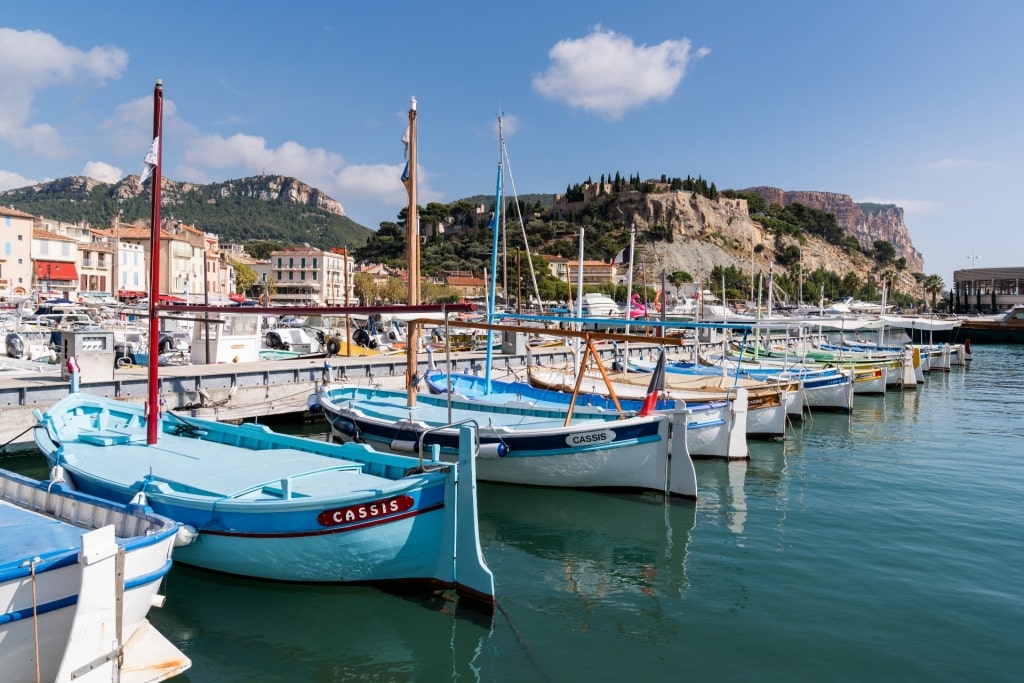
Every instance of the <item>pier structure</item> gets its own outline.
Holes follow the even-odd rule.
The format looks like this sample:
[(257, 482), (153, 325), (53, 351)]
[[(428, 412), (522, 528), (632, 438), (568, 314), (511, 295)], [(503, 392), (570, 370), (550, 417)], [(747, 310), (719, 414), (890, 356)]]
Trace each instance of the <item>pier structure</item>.
[[(308, 396), (325, 384), (353, 383), (399, 389), (406, 387), (406, 355), (379, 355), (356, 357), (334, 356), (318, 358), (161, 367), (159, 382), (163, 408), (181, 415), (224, 421), (251, 419), (292, 414), (299, 418), (306, 412)], [(59, 372), (0, 378), (0, 448), (8, 452), (33, 446), (31, 429), (37, 423), (32, 411), (43, 411), (69, 392), (70, 381)], [(109, 379), (98, 379), (94, 369), (88, 375), (94, 380), (80, 383), (81, 391), (144, 405), (147, 397), (148, 368), (144, 367), (111, 368)], [(495, 353), (492, 362), (495, 379), (504, 379), (527, 365), (527, 355)], [(483, 351), (451, 353), (452, 371), (482, 374), (486, 357)], [(529, 355), (536, 361), (552, 365), (572, 362), (570, 347), (558, 346), (532, 350)], [(429, 367), (430, 357), (421, 353), (417, 363), (417, 375), (422, 376)], [(445, 354), (438, 352), (432, 359), (438, 368), (446, 367)], [(525, 381), (525, 373), (519, 371), (518, 378)], [(610, 348), (601, 353), (611, 355)]]

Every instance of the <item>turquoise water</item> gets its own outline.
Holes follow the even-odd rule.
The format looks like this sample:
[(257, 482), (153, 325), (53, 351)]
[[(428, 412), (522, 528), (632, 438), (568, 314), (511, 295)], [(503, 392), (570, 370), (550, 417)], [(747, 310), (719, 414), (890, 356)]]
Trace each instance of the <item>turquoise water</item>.
[[(699, 502), (665, 502), (658, 496), (625, 496), (480, 484), (482, 544), (499, 590), (499, 610), (493, 619), (476, 619), (447, 599), (400, 596), (365, 588), (322, 588), (258, 584), (175, 567), (166, 583), (167, 606), (151, 611), (151, 620), (193, 659), (193, 667), (176, 681), (461, 681), (674, 680), (698, 676), (711, 681), (1018, 680), (1024, 667), (1024, 474), (1020, 445), (1024, 430), (1024, 347), (976, 347), (972, 366), (929, 376), (919, 391), (857, 398), (852, 415), (814, 414), (783, 443), (754, 443), (749, 463), (697, 462)], [(38, 475), (46, 473), (38, 455), (2, 460), (0, 465)]]

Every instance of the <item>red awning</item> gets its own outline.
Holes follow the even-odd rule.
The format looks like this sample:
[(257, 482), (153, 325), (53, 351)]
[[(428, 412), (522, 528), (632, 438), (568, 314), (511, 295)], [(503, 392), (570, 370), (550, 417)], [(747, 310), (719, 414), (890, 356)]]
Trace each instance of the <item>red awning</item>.
[(69, 262), (49, 261), (35, 261), (35, 268), (36, 277), (41, 280), (78, 280), (78, 274), (74, 263)]
[(159, 302), (172, 303), (187, 303), (186, 299), (172, 295), (160, 294), (157, 299)]
[(237, 302), (242, 303), (245, 299), (244, 295), (238, 294), (230, 294), (228, 298), (233, 301)]

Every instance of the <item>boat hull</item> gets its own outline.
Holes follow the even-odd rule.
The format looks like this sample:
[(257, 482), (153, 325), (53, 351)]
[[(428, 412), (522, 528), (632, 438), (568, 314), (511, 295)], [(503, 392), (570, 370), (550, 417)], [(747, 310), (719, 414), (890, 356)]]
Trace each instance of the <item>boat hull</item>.
[[(62, 668), (72, 668), (108, 653), (116, 634), (91, 628), (120, 609), (121, 643), (127, 642), (148, 623), (145, 616), (159, 600), (158, 592), (163, 578), (171, 568), (171, 556), (178, 527), (172, 520), (159, 518), (140, 506), (122, 507), (72, 491), (60, 483), (41, 483), (4, 471), (0, 476), (0, 526), (4, 527), (3, 555), (0, 559), (0, 668), (6, 681), (36, 680), (36, 652), (41, 680), (54, 680)], [(106, 545), (110, 552), (123, 553), (123, 591), (119, 597), (114, 594), (114, 558), (101, 552)], [(98, 576), (104, 583), (101, 590), (82, 593), (91, 585), (86, 566), (96, 567), (103, 563), (109, 564), (109, 571)], [(188, 668), (188, 659), (181, 655), (176, 672)], [(20, 548), (24, 553), (9, 553)]]
[[(776, 388), (769, 388), (762, 391), (748, 390), (746, 429), (746, 439), (772, 440), (784, 438), (787, 424), (787, 398), (789, 392)], [(546, 368), (532, 367), (527, 369), (530, 382), (535, 387), (559, 391), (572, 391), (575, 385), (575, 379), (564, 371)], [(711, 401), (734, 400), (738, 389), (727, 389), (702, 391), (670, 389), (663, 393), (672, 401), (705, 403)], [(646, 391), (645, 387), (611, 381), (618, 399), (643, 401)], [(584, 376), (579, 390), (589, 393), (607, 395), (609, 389), (603, 379)]]
[[(678, 408), (673, 401), (658, 401), (656, 411), (668, 413), (681, 411), (685, 414), (687, 450), (692, 458), (749, 458), (746, 442), (746, 402), (744, 393), (744, 401), (714, 401), (703, 403), (688, 403)], [(572, 395), (567, 393), (534, 387), (526, 383), (492, 380), (490, 392), (486, 391), (484, 378), (460, 373), (451, 373), (451, 392), (475, 403), (482, 402), (500, 406), (529, 408), (534, 407), (567, 411)], [(614, 416), (618, 414), (613, 401), (607, 397), (596, 394), (584, 394), (576, 398), (574, 415)], [(432, 394), (447, 394), (449, 381), (446, 373), (435, 373), (425, 375), (425, 381)], [(618, 402), (627, 415), (637, 414), (642, 409), (642, 402), (623, 399)]]
[(321, 393), (321, 404), (336, 438), (347, 441), (358, 439), (395, 453), (416, 449), (422, 435), (425, 449), (437, 445), (441, 459), (450, 459), (457, 444), (455, 432), (444, 424), (473, 419), (485, 425), (480, 427), (480, 455), (477, 461), (477, 475), (480, 480), (536, 486), (665, 491), (669, 436), (668, 416), (636, 417), (621, 420), (583, 419), (564, 426), (564, 409), (526, 409), (522, 412), (479, 403), (472, 409), (467, 401), (458, 402), (448, 418), (447, 407), (431, 396), (418, 396), (416, 408), (408, 408), (405, 393), (359, 387), (342, 387)]
[[(37, 444), (51, 464), (62, 464), (82, 491), (118, 502), (143, 497), (155, 511), (180, 522), (197, 534), (194, 542), (178, 551), (177, 560), (208, 570), (266, 580), (317, 583), (427, 583), (493, 597), (493, 583), (480, 555), (468, 553), (455, 564), (455, 546), (461, 543), (478, 544), (474, 485), (458, 492), (456, 466), (442, 463), (420, 463), (417, 459), (378, 453), (363, 445), (344, 446), (277, 433), (255, 424), (234, 425), (170, 415), (160, 421), (157, 445), (148, 445), (141, 408), (87, 394), (71, 394), (38, 418), (43, 428), (35, 430)], [(473, 459), (460, 450), (460, 461), (468, 461), (466, 476), (473, 482)], [(459, 576), (463, 567), (474, 583), (463, 584)]]

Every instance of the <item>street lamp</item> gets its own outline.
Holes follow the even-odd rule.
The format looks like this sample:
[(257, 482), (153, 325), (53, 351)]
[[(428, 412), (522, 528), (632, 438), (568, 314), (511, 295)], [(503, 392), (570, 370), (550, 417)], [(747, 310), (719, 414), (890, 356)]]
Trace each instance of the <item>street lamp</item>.
[(971, 261), (971, 269), (975, 268), (976, 260), (980, 259), (981, 257), (975, 254), (973, 248), (971, 255), (967, 256), (966, 258)]
[(194, 277), (196, 275), (186, 270), (184, 270), (179, 273), (179, 277), (183, 277), (183, 299), (184, 297), (187, 303), (189, 300), (189, 295), (190, 277)]

